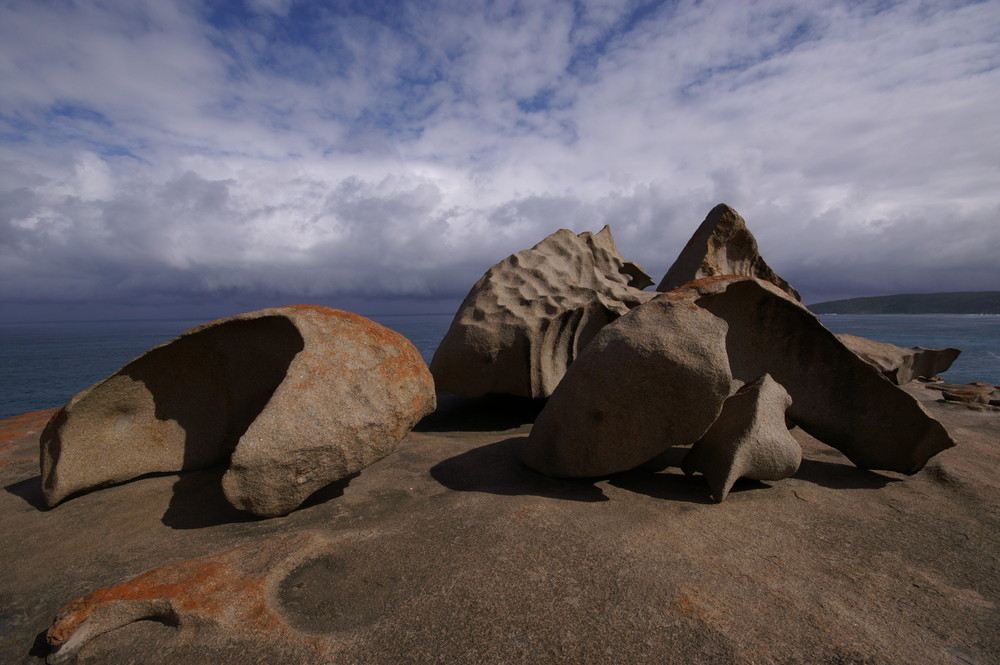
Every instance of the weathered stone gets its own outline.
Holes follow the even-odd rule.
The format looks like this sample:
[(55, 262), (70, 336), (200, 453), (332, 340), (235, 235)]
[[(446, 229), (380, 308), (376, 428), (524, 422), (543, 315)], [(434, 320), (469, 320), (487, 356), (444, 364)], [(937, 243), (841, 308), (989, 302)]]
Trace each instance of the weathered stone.
[(793, 397), (788, 418), (811, 435), (841, 451), (858, 466), (912, 474), (921, 469), (930, 457), (955, 444), (942, 426), (915, 401), (842, 344), (808, 310), (769, 283), (748, 277), (704, 278), (651, 300), (600, 331), (572, 366), (536, 420), (521, 458), (532, 468), (552, 476), (599, 476), (632, 468), (673, 445), (692, 444), (702, 437), (718, 416), (726, 398), (744, 384), (768, 373)]
[(893, 383), (901, 385), (921, 377), (930, 378), (942, 372), (947, 371), (962, 351), (951, 348), (900, 347), (895, 345), (848, 334), (836, 335), (849, 349), (874, 366)]
[(786, 281), (776, 274), (760, 255), (756, 240), (747, 227), (745, 220), (733, 209), (724, 203), (713, 208), (691, 238), (657, 287), (657, 291), (666, 292), (693, 280), (711, 276), (730, 275), (751, 276), (771, 283), (799, 301), (799, 293)]
[(718, 418), (684, 458), (682, 469), (689, 475), (700, 472), (706, 477), (714, 499), (719, 502), (724, 501), (736, 479), (745, 478), (757, 480), (780, 480), (794, 475), (801, 461), (801, 447), (789, 433), (785, 421), (785, 412), (792, 402), (791, 398), (783, 387), (766, 374), (746, 385), (726, 400)]
[(358, 471), (392, 451), (422, 416), (434, 410), (435, 400), (432, 377), (416, 349), (403, 336), (355, 314), (317, 306), (294, 306), (261, 310), (201, 325), (133, 360), (114, 375), (73, 397), (50, 421), (41, 438), (42, 487), (48, 505), (53, 506), (72, 494), (155, 472), (173, 472), (203, 468), (228, 461), (229, 468), (222, 480), (226, 497), (236, 507), (263, 516), (285, 515), (319, 488)]
[(540, 398), (550, 395), (568, 367), (600, 328), (656, 294), (640, 290), (653, 282), (640, 267), (621, 258), (608, 226), (600, 232), (575, 234), (565, 229), (555, 232), (531, 249), (516, 253), (491, 268), (470, 290), (433, 358), (430, 368), (438, 389), (470, 397), (494, 393)]
[(284, 622), (272, 606), (268, 587), (271, 580), (286, 574), (320, 543), (309, 535), (298, 534), (257, 542), (250, 546), (151, 570), (123, 584), (96, 590), (72, 602), (60, 611), (45, 635), (50, 650), (46, 661), (53, 665), (70, 662), (93, 640), (137, 621), (150, 620), (168, 624), (176, 629), (175, 644), (185, 644), (189, 650), (202, 650), (203, 662), (215, 662), (209, 655), (212, 649), (264, 652), (287, 662), (309, 662), (301, 659), (311, 651), (327, 644), (327, 640), (295, 631)]

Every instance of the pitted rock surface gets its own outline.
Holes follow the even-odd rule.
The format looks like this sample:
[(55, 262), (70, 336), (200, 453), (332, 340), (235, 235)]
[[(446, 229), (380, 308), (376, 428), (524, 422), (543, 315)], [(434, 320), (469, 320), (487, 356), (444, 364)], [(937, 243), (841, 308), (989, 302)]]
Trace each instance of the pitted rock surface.
[(569, 366), (599, 329), (656, 294), (640, 290), (653, 282), (639, 266), (622, 260), (608, 226), (598, 233), (585, 232), (577, 235), (563, 228), (532, 248), (512, 255), (491, 268), (470, 290), (433, 358), (430, 368), (438, 389), (470, 397), (494, 393), (536, 398), (549, 396)]
[(760, 255), (756, 239), (749, 230), (744, 219), (733, 209), (724, 203), (713, 208), (691, 238), (657, 287), (657, 291), (666, 292), (694, 280), (706, 277), (725, 275), (751, 276), (773, 284), (796, 300), (801, 300), (797, 291), (786, 281), (776, 274)]
[(201, 325), (135, 359), (112, 376), (73, 397), (50, 421), (41, 438), (42, 488), (51, 507), (73, 494), (151, 473), (198, 469), (221, 463), (229, 464), (222, 482), (225, 495), (235, 507), (263, 516), (285, 515), (321, 487), (356, 472), (392, 451), (420, 418), (435, 409), (433, 379), (417, 350), (403, 336), (358, 315), (318, 306), (290, 306), (257, 311)]
[(767, 282), (745, 277), (704, 278), (651, 300), (603, 329), (578, 358), (539, 415), (521, 457), (528, 466), (553, 476), (592, 477), (631, 469), (674, 445), (694, 444), (716, 420), (726, 399), (742, 385), (768, 373), (787, 390), (793, 401), (788, 411), (790, 420), (821, 441), (838, 449), (860, 467), (912, 474), (920, 470), (932, 456), (955, 444), (944, 428), (911, 397), (885, 379), (832, 334), (807, 309)]

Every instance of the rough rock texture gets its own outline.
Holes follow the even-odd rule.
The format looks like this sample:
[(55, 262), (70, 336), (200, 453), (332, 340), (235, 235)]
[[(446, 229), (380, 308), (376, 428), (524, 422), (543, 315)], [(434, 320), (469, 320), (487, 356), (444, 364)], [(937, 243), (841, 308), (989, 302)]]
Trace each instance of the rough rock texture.
[(942, 372), (946, 372), (961, 353), (960, 349), (950, 348), (901, 347), (888, 343), (880, 342), (857, 336), (846, 334), (836, 335), (849, 349), (874, 366), (893, 383), (901, 385), (921, 377), (930, 378)]
[(435, 409), (433, 380), (417, 350), (402, 336), (360, 316), (324, 307), (296, 306), (261, 310), (201, 325), (135, 359), (109, 378), (76, 395), (52, 418), (41, 438), (42, 487), (49, 507), (73, 494), (151, 473), (199, 469), (228, 460), (229, 468), (222, 481), (225, 495), (235, 507), (267, 517), (291, 512), (317, 489), (355, 472), (389, 453), (421, 417)]
[(657, 291), (666, 292), (696, 279), (722, 275), (737, 275), (754, 277), (773, 284), (797, 300), (801, 300), (799, 294), (790, 284), (775, 273), (760, 255), (756, 240), (747, 227), (745, 220), (733, 209), (724, 203), (713, 208), (691, 238), (657, 287)]
[(804, 307), (767, 282), (734, 276), (706, 278), (662, 295), (637, 308), (599, 332), (575, 362), (538, 417), (521, 457), (530, 467), (551, 476), (596, 477), (633, 468), (674, 445), (694, 444), (717, 419), (724, 401), (739, 387), (768, 373), (792, 395), (788, 418), (818, 439), (840, 450), (858, 466), (912, 474), (920, 470), (932, 456), (955, 444), (946, 431), (911, 398), (847, 348)]
[(785, 414), (792, 401), (786, 390), (766, 374), (758, 379), (746, 385), (726, 400), (718, 418), (684, 458), (682, 468), (688, 476), (700, 471), (708, 482), (714, 499), (719, 502), (724, 500), (738, 478), (747, 478), (757, 480), (779, 480), (790, 477), (798, 470), (801, 460), (801, 447), (790, 434), (786, 425)]
[(563, 228), (530, 249), (516, 253), (491, 268), (470, 290), (433, 358), (430, 368), (438, 389), (466, 396), (479, 396), (492, 393), (541, 398), (549, 396), (569, 366), (598, 330), (655, 294), (640, 290), (653, 282), (639, 266), (622, 260), (608, 226), (596, 234), (587, 232), (576, 235)]
[[(803, 461), (796, 475), (765, 489), (755, 481), (739, 480), (721, 505), (709, 501), (703, 479), (687, 477), (678, 468), (685, 449), (675, 448), (651, 465), (599, 481), (553, 479), (532, 472), (515, 459), (537, 405), (528, 399), (442, 397), (440, 410), (415, 428), (403, 445), (353, 478), (281, 519), (247, 520), (222, 497), (216, 470), (153, 476), (83, 495), (45, 511), (38, 477), (38, 432), (11, 440), (10, 463), (0, 468), (0, 561), (0, 663), (40, 665), (47, 654), (46, 632), (65, 605), (95, 589), (114, 589), (152, 569), (166, 586), (146, 598), (201, 599), (178, 625), (143, 619), (92, 637), (77, 651), (77, 665), (256, 665), (317, 663), (383, 665), (403, 663), (535, 664), (663, 663), (669, 665), (994, 665), (1000, 644), (1000, 415), (939, 401), (940, 393), (915, 382), (899, 388), (920, 399), (959, 441), (914, 477), (859, 469), (797, 427), (791, 433), (803, 448)], [(269, 549), (278, 538), (305, 532), (321, 538), (321, 547), (289, 545), (287, 558)], [(203, 578), (178, 575), (194, 560), (220, 565)], [(260, 563), (216, 553), (260, 548)], [(250, 615), (247, 605), (281, 621), (273, 629)], [(193, 618), (207, 615), (209, 623), (202, 629)], [(302, 646), (287, 644), (293, 633)]]

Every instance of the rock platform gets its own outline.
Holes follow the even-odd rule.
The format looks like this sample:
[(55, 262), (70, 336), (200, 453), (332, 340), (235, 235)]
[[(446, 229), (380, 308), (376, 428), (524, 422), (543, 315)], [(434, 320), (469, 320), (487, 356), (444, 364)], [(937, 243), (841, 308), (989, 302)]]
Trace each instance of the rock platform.
[(46, 631), (63, 644), (89, 625), (64, 662), (93, 663), (572, 663), (992, 665), (1000, 661), (1000, 414), (941, 401), (941, 392), (916, 382), (905, 387), (944, 425), (958, 445), (937, 455), (915, 476), (862, 470), (797, 428), (791, 432), (804, 451), (797, 474), (778, 483), (738, 480), (723, 504), (712, 502), (703, 477), (685, 477), (679, 466), (687, 448), (677, 447), (638, 469), (599, 479), (549, 479), (522, 466), (515, 458), (541, 405), (529, 399), (493, 397), (470, 399), (440, 394), (438, 411), (424, 419), (394, 452), (349, 478), (325, 488), (288, 516), (262, 520), (232, 508), (220, 491), (221, 468), (151, 476), (80, 496), (52, 510), (44, 508), (38, 473), (38, 437), (46, 415), (0, 422), (0, 558), (0, 663), (41, 663), (49, 653)]

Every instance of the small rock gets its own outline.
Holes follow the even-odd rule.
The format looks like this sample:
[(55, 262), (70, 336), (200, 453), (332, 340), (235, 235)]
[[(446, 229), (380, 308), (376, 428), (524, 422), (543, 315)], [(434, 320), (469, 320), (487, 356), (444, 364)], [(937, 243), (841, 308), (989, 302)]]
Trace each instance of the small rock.
[(789, 433), (785, 423), (785, 412), (793, 401), (786, 390), (766, 373), (757, 380), (746, 385), (726, 400), (718, 418), (684, 458), (682, 468), (686, 474), (703, 473), (710, 486), (713, 498), (719, 502), (724, 500), (737, 478), (760, 480), (779, 480), (793, 476), (801, 463), (802, 449)]

